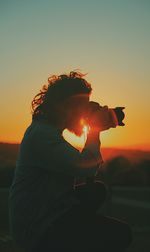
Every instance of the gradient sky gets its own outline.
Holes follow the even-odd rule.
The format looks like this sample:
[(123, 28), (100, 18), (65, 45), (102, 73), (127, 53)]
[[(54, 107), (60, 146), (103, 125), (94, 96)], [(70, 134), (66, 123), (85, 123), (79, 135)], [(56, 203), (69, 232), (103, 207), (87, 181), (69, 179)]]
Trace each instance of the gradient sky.
[[(96, 101), (103, 105), (107, 105), (111, 108), (118, 106), (125, 106), (126, 117), (125, 121), (126, 127), (118, 127), (101, 134), (102, 146), (114, 146), (116, 147), (139, 146), (150, 149), (150, 34), (150, 0), (144, 0), (56, 0), (12, 0), (0, 0), (0, 84), (1, 91), (0, 96), (1, 117), (0, 130), (0, 141), (11, 142), (20, 142), (26, 128), (31, 122), (30, 104), (32, 99), (39, 91), (42, 85), (47, 83), (47, 77), (51, 74), (61, 74), (76, 69), (80, 69), (83, 73), (88, 73), (87, 80), (91, 82), (93, 89), (91, 99)], [(74, 143), (79, 140), (75, 138)]]

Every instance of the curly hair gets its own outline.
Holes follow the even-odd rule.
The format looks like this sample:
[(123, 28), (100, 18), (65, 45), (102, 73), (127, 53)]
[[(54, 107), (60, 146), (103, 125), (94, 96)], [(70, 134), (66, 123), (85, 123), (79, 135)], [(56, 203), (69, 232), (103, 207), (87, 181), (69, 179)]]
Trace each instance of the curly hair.
[(43, 86), (39, 93), (35, 96), (31, 103), (32, 111), (32, 118), (34, 119), (43, 118), (47, 118), (52, 122), (56, 121), (57, 113), (56, 113), (58, 105), (59, 106), (61, 106), (61, 103), (69, 98), (79, 94), (85, 94), (90, 95), (92, 90), (91, 85), (92, 84), (88, 83), (83, 77), (87, 74), (83, 74), (79, 72), (73, 71), (72, 70), (69, 74), (55, 75), (51, 75), (48, 79), (48, 84)]

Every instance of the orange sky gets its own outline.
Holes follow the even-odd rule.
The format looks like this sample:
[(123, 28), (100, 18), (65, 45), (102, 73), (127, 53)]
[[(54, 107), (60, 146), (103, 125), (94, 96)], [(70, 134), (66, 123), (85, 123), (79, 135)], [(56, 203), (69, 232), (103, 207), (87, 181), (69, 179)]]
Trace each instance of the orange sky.
[[(124, 122), (126, 126), (122, 127), (119, 126), (114, 129), (110, 129), (107, 131), (101, 133), (101, 138), (102, 146), (115, 147), (122, 147), (135, 146), (135, 148), (150, 149), (150, 136), (149, 132), (150, 124), (150, 118), (148, 115), (149, 111), (148, 110), (149, 106), (148, 105), (148, 93), (143, 94), (139, 92), (134, 92), (133, 86), (130, 87), (131, 90), (129, 92), (129, 87), (124, 85), (118, 91), (118, 86), (127, 80), (118, 79), (119, 76), (111, 78), (110, 73), (109, 74), (109, 79), (107, 76), (103, 82), (106, 84), (100, 88), (97, 84), (102, 82), (102, 79), (98, 80), (99, 76), (92, 76), (93, 82), (89, 79), (87, 74), (87, 79), (93, 83), (93, 90), (91, 100), (99, 102), (102, 106), (107, 104), (110, 108), (114, 108), (116, 106), (125, 106), (125, 117)], [(16, 91), (15, 97), (11, 97), (11, 102), (10, 106), (5, 105), (5, 110), (2, 111), (1, 118), (2, 118), (0, 128), (0, 141), (7, 142), (20, 142), (23, 136), (24, 132), (26, 128), (31, 122), (30, 104), (33, 97), (39, 90), (43, 83), (35, 84), (24, 93), (19, 93), (21, 90)], [(74, 145), (78, 145), (83, 146), (84, 142), (84, 137), (79, 138), (65, 130), (64, 135), (67, 141), (68, 141)], [(143, 96), (143, 102), (139, 102), (140, 100), (140, 96)], [(139, 81), (134, 80), (134, 85)], [(28, 91), (32, 92), (29, 94), (26, 92)], [(99, 97), (102, 97), (100, 101)]]
[[(46, 83), (49, 75), (67, 73), (72, 70), (79, 69), (84, 73), (88, 73), (87, 79), (91, 84), (93, 89), (91, 100), (98, 102), (102, 105), (107, 105), (111, 108), (118, 106), (124, 106), (126, 116), (125, 121), (125, 127), (118, 127), (101, 133), (102, 146), (123, 147), (134, 146), (140, 148), (150, 149), (150, 116), (149, 112), (150, 104), (150, 52), (149, 48), (150, 42), (150, 7), (148, 1), (109, 1), (86, 1), (86, 5), (81, 1), (78, 0), (74, 2), (64, 0), (58, 5), (57, 1), (53, 1), (39, 0), (36, 5), (31, 1), (13, 1), (7, 0), (1, 4), (0, 22), (1, 34), (1, 52), (0, 85), (1, 89), (0, 100), (1, 113), (0, 134), (0, 141), (7, 142), (20, 142), (27, 127), (31, 122), (30, 105), (33, 98), (39, 91), (42, 85)], [(78, 144), (83, 145), (83, 136), (80, 140), (67, 132), (66, 139), (75, 145)]]

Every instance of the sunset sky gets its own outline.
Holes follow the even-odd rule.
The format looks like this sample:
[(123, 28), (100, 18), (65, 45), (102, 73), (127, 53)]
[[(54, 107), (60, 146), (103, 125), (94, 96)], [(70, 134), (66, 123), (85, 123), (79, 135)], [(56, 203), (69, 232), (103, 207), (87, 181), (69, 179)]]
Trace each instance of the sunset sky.
[[(79, 69), (84, 73), (88, 73), (86, 78), (91, 84), (93, 89), (91, 100), (97, 101), (102, 105), (107, 105), (111, 108), (118, 106), (125, 106), (126, 117), (124, 121), (126, 125), (125, 127), (120, 127), (101, 133), (101, 138), (102, 146), (126, 147), (130, 146), (138, 148), (150, 149), (150, 0), (34, 0), (0, 0), (0, 33), (1, 37), (0, 48), (0, 105), (1, 109), (0, 134), (0, 141), (5, 142), (20, 142), (27, 127), (31, 122), (31, 118), (30, 105), (33, 98), (39, 91), (43, 84), (47, 84), (47, 79), (49, 75), (67, 73), (72, 70)], [(74, 144), (83, 144), (84, 138), (79, 139), (67, 133), (66, 138)]]

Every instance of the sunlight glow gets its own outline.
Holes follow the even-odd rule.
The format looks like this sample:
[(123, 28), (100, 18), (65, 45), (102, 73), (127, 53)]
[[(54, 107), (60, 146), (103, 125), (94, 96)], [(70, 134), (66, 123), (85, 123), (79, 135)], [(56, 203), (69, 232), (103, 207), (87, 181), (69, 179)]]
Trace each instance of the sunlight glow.
[(85, 125), (83, 128), (83, 133), (87, 135), (88, 134), (90, 129), (88, 125)]
[(63, 132), (63, 136), (67, 142), (68, 142), (73, 146), (80, 150), (82, 147), (83, 149), (83, 147), (85, 143), (87, 138), (87, 134), (89, 133), (90, 128), (89, 126), (84, 124), (86, 122), (82, 119), (81, 118), (81, 123), (83, 126), (83, 134), (80, 136), (81, 137), (77, 136), (66, 129)]
[(66, 129), (63, 131), (63, 136), (67, 142), (68, 142), (73, 146), (78, 149), (79, 149), (83, 148), (85, 141), (85, 137), (83, 133), (80, 137), (79, 137), (72, 133)]

